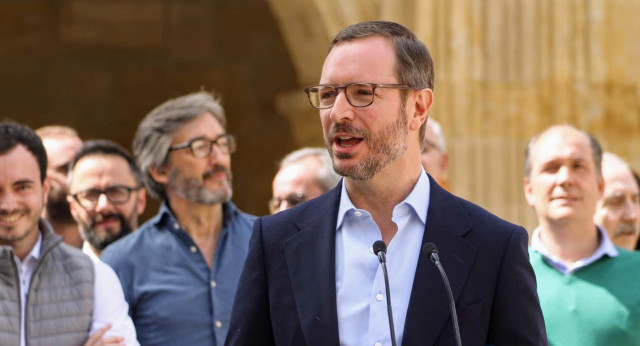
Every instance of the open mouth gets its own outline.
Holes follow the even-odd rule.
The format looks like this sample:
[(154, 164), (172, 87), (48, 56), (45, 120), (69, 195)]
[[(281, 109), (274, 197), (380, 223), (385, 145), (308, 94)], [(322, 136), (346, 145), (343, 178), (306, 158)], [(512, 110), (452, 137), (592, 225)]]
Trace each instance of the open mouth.
[(362, 141), (362, 138), (358, 138), (349, 136), (339, 136), (335, 138), (336, 145), (341, 146), (339, 147), (347, 148), (352, 147), (358, 144)]

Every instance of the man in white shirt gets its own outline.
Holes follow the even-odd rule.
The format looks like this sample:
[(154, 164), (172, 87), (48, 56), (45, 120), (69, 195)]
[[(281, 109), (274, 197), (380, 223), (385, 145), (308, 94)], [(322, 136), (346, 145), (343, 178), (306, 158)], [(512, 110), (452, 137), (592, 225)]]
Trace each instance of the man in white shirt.
[(105, 263), (93, 261), (80, 251), (62, 242), (62, 237), (54, 234), (51, 227), (41, 216), (49, 189), (49, 182), (46, 176), (47, 159), (45, 150), (39, 137), (28, 127), (12, 122), (1, 122), (0, 127), (0, 278), (0, 303), (3, 313), (0, 317), (0, 331), (3, 344), (14, 345), (123, 345), (138, 345), (133, 324), (128, 315), (128, 306), (115, 273)]
[(75, 156), (70, 164), (69, 183), (69, 193), (68, 199), (73, 217), (77, 222), (82, 236), (84, 240), (83, 251), (92, 258), (99, 258), (102, 250), (112, 243), (130, 233), (138, 227), (138, 216), (143, 213), (146, 203), (146, 192), (142, 184), (141, 174), (132, 156), (123, 148), (114, 142), (105, 140), (93, 140), (86, 142)]

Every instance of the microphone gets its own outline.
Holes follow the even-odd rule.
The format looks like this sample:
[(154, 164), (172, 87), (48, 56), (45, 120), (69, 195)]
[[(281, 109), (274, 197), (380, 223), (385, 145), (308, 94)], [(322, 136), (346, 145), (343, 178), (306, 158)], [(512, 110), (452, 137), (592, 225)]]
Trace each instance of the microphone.
[(373, 248), (374, 252), (377, 256), (382, 266), (385, 283), (386, 296), (388, 316), (389, 321), (390, 331), (392, 346), (396, 346), (396, 342), (394, 326), (393, 318), (392, 309), (390, 298), (391, 298), (390, 293), (389, 283), (387, 271), (386, 266), (386, 252), (387, 248), (385, 242), (378, 240), (373, 243)]
[(455, 336), (456, 341), (456, 345), (460, 346), (462, 345), (461, 340), (455, 305), (455, 303), (448, 279), (440, 261), (438, 254), (438, 249), (434, 243), (428, 242), (423, 247), (423, 252), (438, 268), (444, 282), (449, 298), (452, 320)]

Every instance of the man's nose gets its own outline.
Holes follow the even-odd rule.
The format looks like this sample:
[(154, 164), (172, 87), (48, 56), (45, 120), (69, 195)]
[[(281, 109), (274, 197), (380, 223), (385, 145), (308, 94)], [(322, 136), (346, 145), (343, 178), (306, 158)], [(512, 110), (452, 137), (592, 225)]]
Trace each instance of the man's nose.
[(347, 100), (346, 94), (343, 89), (342, 92), (338, 92), (334, 104), (330, 110), (330, 117), (333, 122), (338, 123), (350, 120), (352, 120), (354, 116), (354, 107)]
[(625, 214), (624, 214), (626, 219), (635, 222), (637, 222), (640, 217), (640, 204), (637, 199), (627, 199), (626, 201)]
[(566, 183), (571, 183), (572, 173), (570, 168), (566, 166), (563, 166), (558, 169), (556, 176), (556, 180), (559, 185), (568, 184)]
[(103, 194), (100, 194), (96, 203), (95, 210), (97, 211), (112, 210), (114, 207), (113, 203), (110, 201), (105, 193), (101, 193)]
[(0, 211), (9, 212), (14, 210), (17, 209), (17, 200), (13, 194), (8, 192), (2, 192), (4, 193), (0, 193)]

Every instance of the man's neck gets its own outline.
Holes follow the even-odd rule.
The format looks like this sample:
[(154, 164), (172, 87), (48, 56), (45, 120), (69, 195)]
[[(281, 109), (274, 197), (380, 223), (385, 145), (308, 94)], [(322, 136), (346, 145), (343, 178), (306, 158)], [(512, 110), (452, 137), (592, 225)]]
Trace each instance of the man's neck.
[(564, 223), (545, 222), (541, 223), (540, 240), (548, 252), (559, 259), (566, 264), (570, 265), (582, 259), (590, 257), (597, 249), (600, 243), (599, 233), (594, 223), (590, 219), (583, 222), (562, 222)]
[(418, 163), (414, 170), (408, 170), (402, 174), (396, 174), (387, 168), (384, 169), (374, 177), (368, 180), (354, 180), (350, 178), (345, 179), (346, 188), (348, 192), (350, 200), (357, 208), (367, 210), (381, 230), (383, 240), (387, 245), (397, 232), (397, 226), (392, 220), (393, 209), (408, 196), (414, 188), (420, 175), (421, 167)]
[(82, 238), (76, 223), (62, 223), (48, 220), (55, 233), (63, 237), (65, 243), (71, 246), (78, 248), (82, 248), (84, 240)]
[(92, 253), (96, 255), (96, 257), (100, 258), (101, 254), (101, 251), (97, 249), (91, 244), (87, 242), (86, 244), (88, 245), (89, 249)]
[(174, 196), (169, 198), (169, 204), (174, 215), (186, 233), (189, 234), (200, 250), (208, 265), (211, 267), (220, 235), (222, 230), (223, 220), (223, 212), (222, 203), (207, 205), (194, 203), (179, 197)]

